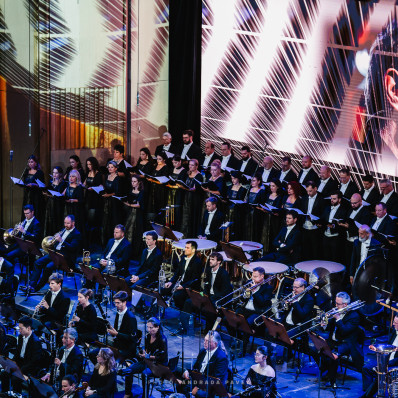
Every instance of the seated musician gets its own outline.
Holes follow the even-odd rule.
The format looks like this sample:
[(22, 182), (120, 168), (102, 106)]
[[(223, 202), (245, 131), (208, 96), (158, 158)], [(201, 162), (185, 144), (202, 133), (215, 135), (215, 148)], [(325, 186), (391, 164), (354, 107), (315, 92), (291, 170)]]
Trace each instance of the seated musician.
[(116, 364), (113, 352), (110, 348), (101, 348), (98, 353), (97, 360), (93, 373), (89, 379), (88, 386), (84, 394), (84, 397), (101, 398), (108, 398), (113, 396), (117, 389), (116, 380), (116, 369), (115, 371)]
[(145, 242), (147, 247), (143, 250), (141, 258), (139, 264), (138, 268), (134, 275), (127, 277), (126, 281), (133, 290), (135, 286), (139, 286), (146, 287), (152, 284), (157, 281), (160, 268), (163, 260), (163, 256), (161, 250), (157, 246), (158, 235), (155, 231), (151, 231), (145, 234)]
[(90, 299), (93, 295), (92, 289), (81, 288), (78, 293), (78, 305), (76, 309), (75, 313), (72, 319), (69, 323), (69, 327), (74, 327), (78, 334), (78, 344), (89, 343), (97, 340), (97, 313), (94, 305), (90, 303)]
[(233, 398), (243, 396), (253, 398), (273, 397), (276, 396), (276, 374), (274, 369), (269, 362), (269, 351), (267, 346), (259, 346), (256, 351), (254, 358), (255, 358), (255, 364), (251, 366), (243, 382), (244, 391), (234, 395)]
[[(42, 227), (39, 221), (35, 218), (35, 214), (33, 205), (25, 205), (23, 209), (25, 220), (16, 227), (17, 232), (16, 236), (25, 240), (31, 241), (39, 246), (42, 236)], [(0, 249), (0, 254), (2, 253), (9, 261), (15, 265), (16, 260), (20, 261), (24, 258), (25, 254), (20, 248), (16, 242), (4, 250)]]
[(259, 261), (271, 261), (283, 263), (288, 265), (290, 264), (294, 264), (300, 261), (301, 251), (301, 233), (297, 224), (297, 218), (298, 220), (297, 212), (292, 210), (286, 212), (286, 226), (283, 226), (279, 233), (273, 241), (273, 245), (276, 249), (276, 252), (270, 253), (261, 258)]
[[(360, 373), (364, 363), (364, 357), (362, 348), (358, 342), (358, 338), (360, 331), (360, 317), (358, 312), (354, 310), (347, 310), (342, 314), (335, 314), (326, 325), (321, 323), (321, 325), (330, 333), (327, 341), (332, 351), (337, 352), (336, 356), (336, 360), (332, 360), (328, 357), (322, 356), (322, 364), (321, 371), (328, 370), (328, 375), (331, 387), (335, 387), (336, 376), (338, 365), (338, 357), (342, 355), (350, 355), (355, 366)], [(350, 296), (345, 292), (340, 292), (336, 294), (335, 302), (337, 310), (343, 311), (350, 303)], [(316, 352), (312, 352), (313, 357), (319, 364), (319, 354)]]
[[(107, 331), (113, 338), (113, 342), (108, 342), (111, 346), (119, 350), (120, 355), (125, 359), (129, 358), (131, 359), (135, 357), (136, 353), (136, 349), (137, 321), (134, 315), (127, 307), (128, 293), (124, 291), (120, 291), (114, 295), (113, 299), (117, 312), (113, 327), (109, 325)], [(99, 349), (90, 350), (89, 356), (90, 360), (96, 365), (96, 359)]]
[(93, 263), (92, 266), (106, 272), (106, 267), (108, 263), (108, 260), (113, 260), (115, 264), (116, 270), (116, 275), (125, 277), (128, 275), (128, 271), (132, 248), (130, 243), (125, 236), (125, 228), (122, 224), (117, 224), (114, 229), (114, 238), (109, 239), (101, 258), (98, 263)]
[(172, 294), (175, 306), (180, 309), (182, 309), (186, 300), (188, 297), (185, 288), (190, 288), (194, 290), (199, 290), (200, 288), (202, 269), (202, 264), (200, 258), (196, 255), (197, 245), (196, 241), (187, 241), (185, 245), (185, 253), (178, 265), (177, 269), (174, 274), (171, 280), (165, 284), (165, 288), (161, 292), (162, 295), (168, 295)]
[[(17, 364), (25, 378), (27, 380), (29, 375), (36, 377), (42, 365), (41, 363), (43, 351), (40, 340), (35, 334), (32, 329), (32, 319), (26, 316), (19, 319), (18, 324), (20, 334), (18, 337), (16, 350), (13, 359)], [(12, 391), (21, 393), (22, 389), (22, 381), (14, 376), (10, 376), (10, 373), (3, 372), (0, 376), (2, 391), (5, 392), (11, 388)]]
[(199, 239), (206, 239), (217, 242), (221, 241), (222, 231), (220, 228), (224, 220), (224, 214), (217, 207), (217, 200), (214, 196), (206, 199), (205, 203), (206, 205), (206, 210), (203, 216), (202, 222), (199, 229)]
[(354, 277), (360, 265), (368, 256), (381, 253), (381, 243), (373, 238), (370, 227), (367, 225), (362, 225), (358, 231), (358, 237), (354, 241), (352, 254), (351, 258), (350, 273), (350, 281), (352, 285)]
[(36, 306), (35, 310), (39, 312), (40, 321), (52, 330), (57, 330), (60, 324), (64, 325), (66, 315), (69, 309), (70, 302), (69, 298), (67, 298), (62, 289), (63, 279), (63, 275), (59, 273), (54, 273), (48, 278), (49, 290), (44, 296), (40, 303)]
[(72, 398), (78, 398), (79, 396), (78, 392), (74, 393), (75, 389), (76, 389), (78, 384), (74, 376), (69, 374), (63, 377), (61, 383), (61, 392), (66, 395), (64, 395), (65, 397)]
[(63, 345), (46, 375), (41, 378), (44, 381), (52, 385), (57, 384), (59, 385), (65, 375), (70, 374), (78, 381), (79, 381), (82, 374), (83, 366), (83, 354), (77, 345), (76, 345), (78, 334), (74, 328), (66, 328), (62, 338), (62, 345)]
[[(213, 252), (210, 256), (209, 261), (209, 267), (206, 268), (203, 293), (208, 296), (213, 305), (218, 301), (233, 291), (228, 272), (222, 267), (223, 258), (221, 254), (217, 252)], [(193, 312), (195, 307), (194, 307), (191, 299), (186, 299), (182, 312), (180, 316), (182, 327), (179, 332), (186, 333), (188, 329), (190, 316)], [(205, 313), (206, 319), (206, 332), (212, 328), (216, 319), (216, 315), (209, 313)]]
[(14, 268), (13, 264), (12, 264), (3, 257), (0, 257), (0, 275), (3, 275), (2, 282), (1, 280), (0, 287), (0, 296), (9, 295), (7, 294), (12, 294), (14, 290), (13, 284)]
[(145, 337), (144, 347), (138, 354), (138, 362), (134, 363), (129, 367), (121, 372), (125, 376), (125, 393), (124, 398), (128, 398), (133, 395), (132, 390), (133, 378), (134, 374), (142, 373), (142, 380), (143, 388), (145, 391), (146, 378), (152, 375), (151, 371), (144, 362), (144, 358), (149, 359), (159, 364), (167, 366), (168, 362), (168, 350), (167, 339), (163, 332), (160, 322), (157, 318), (153, 317), (148, 319), (146, 327), (148, 333)]
[[(64, 220), (64, 229), (61, 234), (57, 233), (54, 237), (55, 243), (54, 251), (63, 255), (69, 267), (73, 270), (77, 255), (80, 251), (81, 243), (81, 234), (75, 227), (75, 217), (72, 215), (67, 215)], [(55, 265), (50, 256), (48, 254), (35, 261), (32, 273), (31, 273), (29, 290), (35, 292), (39, 291), (47, 282), (48, 278), (55, 269)], [(20, 288), (23, 290), (24, 286)]]
[[(220, 379), (221, 383), (225, 386), (228, 375), (228, 359), (226, 354), (224, 345), (218, 332), (214, 331), (206, 335), (204, 339), (204, 347), (200, 350), (197, 358), (193, 366), (192, 370), (199, 372), (205, 377), (208, 375)], [(178, 380), (179, 386), (177, 384), (177, 390), (188, 392), (190, 389), (189, 383), (190, 377), (187, 369), (183, 374), (184, 381)], [(196, 397), (207, 397), (206, 388), (203, 391), (196, 386), (189, 392)], [(208, 396), (212, 397), (215, 395), (210, 395)]]
[[(361, 398), (372, 398), (377, 391), (377, 375), (374, 369), (375, 369), (376, 361), (371, 361), (366, 364), (362, 369), (362, 386), (364, 393)], [(398, 347), (398, 315), (394, 315), (393, 325), (394, 329), (390, 336), (387, 342), (388, 345), (392, 345)], [(388, 364), (388, 368), (390, 368), (398, 366), (398, 353), (391, 353), (389, 357)]]

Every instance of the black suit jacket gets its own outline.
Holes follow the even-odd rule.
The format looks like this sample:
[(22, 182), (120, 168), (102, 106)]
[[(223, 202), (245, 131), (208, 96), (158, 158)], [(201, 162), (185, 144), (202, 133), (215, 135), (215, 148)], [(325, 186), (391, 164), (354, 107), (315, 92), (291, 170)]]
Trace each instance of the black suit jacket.
[[(363, 225), (364, 224), (369, 225), (369, 224), (371, 220), (371, 214), (369, 208), (369, 206), (363, 206), (352, 220), (357, 222)], [(350, 222), (349, 225), (348, 231), (349, 237), (354, 237), (358, 236), (358, 229), (355, 224), (356, 223)], [(347, 214), (347, 219), (349, 219), (351, 212), (352, 214), (352, 208), (350, 212), (349, 210)]]
[[(282, 227), (280, 231), (273, 241), (273, 245), (277, 248), (277, 252), (287, 257), (289, 262), (298, 262), (300, 258), (301, 250), (301, 233), (298, 226), (296, 224), (290, 232), (286, 240), (285, 238), (287, 230), (286, 226)], [(281, 247), (282, 242), (286, 246)]]
[[(343, 195), (343, 197), (348, 198), (346, 199), (351, 199), (352, 195), (355, 193), (359, 193), (359, 189), (356, 183), (351, 179), (349, 182), (347, 187)], [(341, 184), (339, 184), (339, 190), (341, 190)]]
[(398, 217), (398, 194), (395, 192), (393, 192), (390, 197), (387, 201), (386, 203), (387, 211), (388, 213), (397, 217)]
[[(334, 216), (335, 219), (340, 220), (344, 220), (348, 217), (347, 214), (347, 207), (343, 206), (343, 204), (341, 203)], [(322, 223), (325, 224), (325, 226), (324, 230), (326, 230), (327, 226), (326, 225), (329, 221), (329, 218), (331, 210), (331, 204), (324, 209), (321, 219)], [(345, 229), (339, 226), (337, 222), (332, 222), (332, 224), (336, 227), (334, 228), (330, 228), (330, 229), (331, 234), (339, 233), (340, 237), (345, 237), (344, 235)]]
[(118, 329), (119, 314), (117, 312), (114, 323), (114, 328), (118, 331), (118, 335), (114, 338), (113, 346), (123, 351), (129, 358), (136, 355), (136, 347), (137, 341), (136, 337), (137, 333), (137, 321), (134, 315), (131, 311), (127, 310), (123, 317), (121, 324), (120, 329)]
[(342, 319), (337, 322), (335, 318), (331, 318), (328, 323), (327, 330), (329, 330), (329, 339), (331, 339), (335, 330), (335, 335), (337, 342), (348, 342), (354, 345), (358, 345), (357, 344), (360, 322), (360, 317), (357, 311), (350, 311)]
[[(333, 191), (339, 190), (338, 189), (338, 183), (335, 179), (331, 178), (329, 178), (329, 179), (323, 188), (320, 192), (318, 188), (318, 193), (319, 193), (324, 197), (329, 197)], [(321, 181), (320, 182), (321, 184)]]
[[(271, 285), (267, 284), (263, 284), (258, 291), (253, 294), (253, 303), (254, 311), (259, 314), (265, 312), (271, 305), (271, 300), (273, 296), (272, 291), (273, 293), (273, 289)], [(249, 300), (249, 299), (245, 299), (244, 298), (243, 303), (244, 308)]]
[[(223, 232), (219, 229), (224, 221), (224, 214), (218, 209), (217, 209), (211, 221), (210, 228), (209, 227), (210, 234), (206, 236), (207, 239), (212, 241), (219, 242), (221, 238)], [(202, 222), (200, 228), (199, 235), (205, 236), (205, 231), (206, 229), (209, 217), (209, 213), (210, 212), (206, 211), (204, 213)]]
[[(395, 236), (397, 233), (397, 227), (395, 222), (390, 218), (388, 213), (380, 224), (377, 230), (377, 232), (379, 232), (385, 235), (390, 235)], [(370, 223), (370, 226), (372, 229), (377, 219), (375, 216)]]
[[(45, 322), (49, 321), (61, 323), (63, 324), (65, 322), (65, 318), (69, 309), (70, 303), (70, 298), (66, 297), (66, 296), (62, 289), (61, 289), (54, 300), (53, 305), (46, 309), (42, 307), (40, 311), (44, 314)], [(44, 295), (44, 300), (50, 305), (51, 301), (52, 293), (53, 292), (49, 291)]]
[(372, 205), (372, 210), (379, 201), (380, 201), (381, 195), (379, 191), (376, 186), (375, 186), (369, 194), (366, 199), (364, 198), (363, 197), (364, 193), (364, 189), (361, 189), (360, 194), (363, 199), (364, 200)]
[[(315, 170), (311, 167), (307, 174), (301, 183), (301, 184), (305, 185), (307, 182), (312, 181), (316, 183), (316, 185), (319, 185), (320, 179), (318, 175)], [(301, 169), (298, 175), (298, 181), (300, 181), (300, 179), (303, 173), (303, 169)]]
[[(202, 157), (202, 153), (200, 147), (198, 146), (194, 143), (192, 143), (187, 153), (188, 158), (191, 159), (195, 159), (199, 162)], [(178, 154), (181, 155), (183, 150), (183, 145), (182, 145), (179, 150)]]
[[(283, 182), (286, 184), (292, 181), (297, 181), (297, 176), (295, 172), (291, 169), (290, 169), (284, 178), (282, 182)], [(282, 170), (278, 170), (278, 173), (276, 178), (280, 180), (282, 172)]]
[(36, 375), (42, 367), (41, 361), (42, 357), (43, 350), (39, 338), (32, 332), (31, 336), (30, 336), (26, 346), (25, 353), (23, 358), (20, 357), (23, 343), (23, 339), (22, 334), (18, 336), (16, 353), (13, 359), (18, 365), (24, 375), (30, 375), (28, 374)]
[[(73, 230), (62, 243), (61, 249), (59, 251), (71, 265), (74, 265), (77, 257), (81, 250), (82, 238), (81, 234), (75, 227)], [(56, 243), (55, 247), (59, 245)]]
[(181, 285), (185, 288), (189, 287), (194, 290), (198, 291), (200, 289), (202, 269), (202, 265), (201, 261), (197, 255), (195, 255), (190, 259), (189, 264), (185, 272), (186, 259), (185, 255), (184, 255), (178, 265), (177, 269), (174, 274), (171, 280), (172, 284), (175, 284), (179, 278), (181, 278), (184, 274), (184, 278), (181, 281)]
[[(270, 172), (266, 181), (263, 181), (264, 183), (269, 182), (273, 179), (278, 179), (279, 174), (280, 176), (280, 171), (273, 167), (270, 170)], [(258, 172), (256, 172), (262, 176), (264, 171), (264, 167), (259, 167)]]
[[(361, 253), (361, 243), (359, 239), (355, 239), (353, 245), (350, 268), (350, 276), (355, 276), (355, 274), (357, 270), (360, 265)], [(368, 249), (367, 257), (377, 254), (381, 254), (381, 243), (372, 237), (371, 240), (370, 245)]]
[[(172, 142), (168, 151), (169, 152), (173, 154), (178, 154), (181, 152), (178, 146), (173, 143)], [(160, 153), (164, 151), (163, 146), (163, 144), (157, 146), (155, 152), (155, 156), (159, 155)]]
[[(238, 170), (239, 168), (240, 161), (232, 154), (231, 153), (231, 157), (230, 157), (228, 162), (226, 166), (235, 170)], [(222, 162), (222, 157), (221, 160)]]
[[(70, 374), (74, 375), (77, 379), (79, 381), (81, 377), (83, 368), (83, 355), (79, 347), (76, 344), (68, 355), (66, 359), (65, 363), (61, 363), (59, 367), (59, 375), (58, 380), (62, 380), (65, 375)], [(64, 348), (59, 349), (58, 359), (62, 360), (64, 353)], [(49, 371), (50, 374), (53, 374), (55, 364), (52, 364)]]
[(35, 217), (30, 224), (24, 236), (24, 239), (27, 240), (31, 241), (38, 245), (40, 244), (43, 236), (43, 232), (42, 227), (39, 221)]
[[(128, 276), (128, 271), (131, 255), (132, 248), (130, 242), (124, 237), (113, 252), (110, 258), (115, 262), (116, 270), (116, 274), (123, 276)], [(110, 238), (108, 242), (104, 251), (101, 258), (105, 259), (112, 247), (116, 239)]]
[[(324, 209), (324, 200), (321, 194), (317, 194), (311, 213), (313, 215), (319, 217), (321, 217), (323, 213)], [(303, 198), (302, 199), (300, 203), (300, 210), (302, 210), (306, 215), (308, 211), (309, 197), (307, 196)], [(314, 224), (316, 223), (315, 221)]]
[(137, 274), (140, 280), (148, 279), (148, 283), (158, 279), (159, 272), (163, 259), (162, 253), (158, 247), (155, 247), (147, 259), (148, 252), (148, 248), (144, 249), (141, 257)]
[[(220, 347), (219, 346), (212, 356), (203, 373), (204, 377), (208, 374), (213, 377), (219, 378), (224, 385), (226, 381), (228, 374), (228, 359), (224, 351)], [(199, 353), (196, 361), (193, 366), (193, 370), (200, 371), (207, 352), (203, 347)]]
[[(256, 171), (258, 168), (258, 164), (251, 156), (249, 160), (250, 161), (248, 161), (244, 170), (242, 173), (246, 175), (252, 176)], [(240, 171), (241, 168), (243, 163), (243, 160), (240, 160), (239, 163), (237, 170)]]
[[(212, 162), (217, 159), (221, 161), (221, 156), (220, 156), (215, 152), (214, 151), (210, 159), (207, 167), (210, 168)], [(200, 165), (202, 168), (205, 158), (206, 154), (202, 154), (200, 161), (199, 159)]]
[(312, 311), (314, 306), (314, 299), (309, 293), (305, 293), (301, 299), (296, 302), (292, 304), (292, 320), (295, 326), (300, 323), (303, 323), (311, 319), (312, 315)]
[(217, 272), (214, 282), (213, 287), (214, 294), (210, 295), (211, 283), (211, 270), (209, 266), (206, 270), (204, 285), (204, 294), (210, 296), (213, 302), (223, 297), (232, 292), (232, 286), (230, 280), (229, 274), (224, 268), (220, 267)]

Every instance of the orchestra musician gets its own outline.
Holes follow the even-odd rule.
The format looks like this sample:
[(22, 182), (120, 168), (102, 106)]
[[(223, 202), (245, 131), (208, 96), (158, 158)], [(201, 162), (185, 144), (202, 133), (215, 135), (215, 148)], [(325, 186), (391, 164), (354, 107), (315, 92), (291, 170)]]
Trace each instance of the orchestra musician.
[(243, 382), (243, 387), (245, 390), (233, 396), (232, 398), (243, 396), (253, 398), (260, 398), (267, 397), (272, 398), (276, 397), (276, 374), (274, 369), (269, 361), (269, 351), (267, 346), (259, 346), (254, 355), (255, 364), (251, 366)]
[(138, 352), (138, 362), (134, 363), (126, 369), (121, 372), (125, 376), (125, 393), (124, 398), (128, 398), (132, 396), (133, 374), (142, 373), (142, 381), (144, 392), (144, 396), (146, 396), (145, 391), (146, 381), (147, 377), (152, 375), (151, 371), (147, 366), (143, 359), (149, 359), (159, 364), (167, 366), (168, 362), (168, 350), (167, 339), (163, 332), (160, 322), (157, 318), (153, 317), (148, 319), (146, 326), (147, 334), (145, 337), (144, 347)]
[(65, 294), (62, 289), (63, 279), (63, 275), (59, 273), (53, 273), (48, 279), (49, 289), (40, 302), (35, 308), (39, 313), (40, 317), (40, 321), (52, 330), (56, 330), (59, 328), (59, 324), (63, 325), (65, 322), (65, 318), (69, 308), (70, 300)]
[(8, 261), (3, 257), (0, 257), (0, 275), (4, 275), (1, 281), (0, 286), (0, 297), (6, 295), (12, 294), (14, 291), (13, 280), (14, 272), (14, 268), (13, 264)]
[[(200, 350), (197, 358), (193, 366), (192, 370), (199, 372), (206, 377), (208, 375), (219, 379), (224, 386), (228, 376), (228, 359), (226, 354), (224, 345), (218, 332), (215, 331), (207, 333), (204, 339), (204, 347)], [(185, 381), (178, 380), (177, 390), (184, 391), (186, 394), (190, 390), (188, 382), (190, 378), (188, 370), (183, 373), (183, 380)], [(195, 386), (190, 393), (194, 396), (200, 398), (208, 397), (206, 389), (202, 390)], [(209, 395), (209, 397), (213, 397), (215, 395)]]
[[(338, 357), (342, 355), (350, 355), (358, 372), (361, 372), (364, 362), (364, 358), (363, 351), (358, 338), (361, 332), (360, 323), (360, 317), (358, 311), (352, 310), (344, 314), (334, 314), (327, 324), (321, 323), (321, 326), (325, 328), (329, 333), (327, 341), (330, 348), (338, 353), (335, 360), (333, 360), (323, 354), (322, 361), (321, 372), (327, 369), (331, 387), (335, 387), (338, 364)], [(341, 310), (348, 306), (351, 302), (350, 297), (346, 292), (340, 292), (336, 294), (335, 302), (337, 310)], [(312, 355), (316, 362), (319, 363), (319, 354), (313, 349), (311, 349)]]
[[(137, 334), (137, 321), (132, 312), (127, 309), (127, 301), (129, 297), (127, 292), (123, 291), (120, 291), (113, 296), (113, 301), (116, 308), (117, 312), (114, 322), (114, 326), (108, 325), (107, 332), (113, 337), (113, 341), (108, 342), (111, 346), (118, 349), (120, 354), (124, 358), (134, 358), (136, 354)], [(99, 349), (94, 349), (89, 352), (89, 358), (95, 365)]]
[[(75, 219), (73, 215), (67, 215), (64, 220), (64, 230), (54, 236), (54, 251), (63, 255), (71, 269), (74, 269), (74, 265), (81, 246), (81, 234), (75, 227)], [(23, 290), (28, 290), (35, 292), (39, 291), (44, 286), (47, 281), (49, 276), (55, 269), (55, 265), (50, 256), (48, 254), (35, 261), (30, 280), (30, 286)]]
[[(14, 354), (13, 361), (15, 361), (20, 369), (26, 380), (28, 380), (28, 376), (36, 376), (41, 368), (41, 363), (43, 350), (39, 339), (32, 330), (32, 319), (26, 316), (24, 316), (18, 320), (18, 325), (20, 333), (17, 340), (17, 346)], [(22, 390), (22, 380), (3, 371), (0, 376), (2, 392), (8, 392), (11, 381), (11, 390), (20, 393)]]
[(81, 377), (83, 369), (83, 355), (79, 347), (77, 346), (78, 334), (74, 328), (66, 328), (62, 338), (62, 348), (59, 350), (58, 355), (54, 360), (48, 371), (41, 379), (42, 380), (52, 385), (57, 384), (62, 381), (63, 377), (68, 374), (73, 376), (78, 382)]
[[(228, 273), (222, 266), (223, 258), (221, 254), (217, 252), (212, 252), (209, 258), (209, 267), (206, 268), (205, 274), (203, 294), (209, 297), (214, 306), (216, 302), (232, 292), (232, 287)], [(187, 299), (184, 304), (182, 312), (180, 316), (182, 327), (177, 333), (179, 335), (187, 332), (189, 325), (190, 314), (194, 312), (194, 307), (191, 299)], [(216, 315), (209, 313), (204, 313), (206, 320), (206, 332), (212, 328), (216, 319)]]
[(202, 262), (196, 254), (197, 246), (197, 242), (193, 241), (187, 241), (185, 245), (185, 253), (178, 265), (177, 269), (170, 281), (165, 284), (165, 288), (161, 292), (162, 296), (172, 294), (175, 306), (181, 310), (183, 307), (185, 302), (188, 297), (185, 288), (190, 288), (194, 290), (199, 290), (200, 288), (202, 269)]
[(101, 348), (96, 357), (96, 365), (88, 383), (88, 386), (84, 394), (84, 397), (99, 398), (107, 398), (112, 397), (115, 392), (117, 387), (116, 382), (116, 364), (113, 352), (110, 348)]
[(78, 384), (74, 376), (69, 374), (67, 374), (62, 378), (61, 385), (61, 390), (64, 395), (60, 395), (63, 397), (74, 398), (78, 398), (79, 396), (78, 392), (74, 392), (76, 389)]
[(93, 295), (93, 291), (91, 289), (83, 288), (79, 290), (77, 298), (78, 302), (75, 313), (69, 323), (69, 327), (75, 328), (78, 334), (78, 344), (91, 343), (97, 340), (97, 314), (94, 305), (90, 303), (90, 299)]
[(205, 203), (206, 205), (206, 211), (204, 213), (198, 236), (201, 239), (206, 239), (217, 242), (221, 240), (222, 231), (220, 228), (224, 220), (224, 214), (217, 207), (217, 200), (214, 196), (206, 199)]

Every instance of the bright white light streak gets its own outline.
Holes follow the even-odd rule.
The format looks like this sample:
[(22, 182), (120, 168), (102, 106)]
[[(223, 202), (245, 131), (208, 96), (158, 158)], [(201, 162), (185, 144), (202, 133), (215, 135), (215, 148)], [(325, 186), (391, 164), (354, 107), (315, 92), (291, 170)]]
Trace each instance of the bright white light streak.
[(262, 11), (264, 14), (263, 30), (256, 50), (251, 59), (246, 59), (247, 65), (249, 72), (239, 98), (227, 127), (226, 132), (229, 139), (244, 139), (246, 133), (253, 113), (257, 105), (257, 101), (269, 74), (277, 48), (282, 36), (283, 30), (289, 19), (288, 11), (289, 5), (289, 0), (283, 0), (279, 1), (271, 0), (267, 2), (267, 9)]
[(207, 66), (202, 69), (202, 81), (201, 85), (202, 95), (202, 101), (205, 101), (213, 79), (216, 75), (230, 40), (233, 35), (233, 31), (235, 20), (235, 7), (238, 0), (214, 0), (209, 2), (209, 8), (213, 13), (213, 25), (211, 30), (212, 34), (202, 57), (202, 65)]
[(289, 106), (286, 113), (286, 117), (282, 125), (276, 146), (276, 148), (287, 152), (294, 152), (297, 140), (300, 134), (310, 101), (312, 92), (317, 85), (317, 76), (321, 69), (322, 58), (318, 55), (325, 53), (328, 42), (329, 29), (325, 29), (331, 19), (331, 15), (337, 15), (344, 1), (342, 0), (331, 2), (319, 1), (319, 13), (313, 16), (312, 22), (313, 30), (306, 32), (306, 53), (303, 57), (301, 72)]

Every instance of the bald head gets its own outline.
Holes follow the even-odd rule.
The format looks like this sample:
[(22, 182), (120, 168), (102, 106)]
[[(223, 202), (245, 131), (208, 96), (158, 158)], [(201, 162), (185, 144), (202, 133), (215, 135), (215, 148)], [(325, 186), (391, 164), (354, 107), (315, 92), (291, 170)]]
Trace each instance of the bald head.
[(273, 165), (273, 161), (272, 157), (268, 156), (266, 156), (265, 158), (264, 156), (263, 163), (263, 167), (267, 170), (269, 170)]
[(362, 198), (360, 194), (358, 193), (354, 193), (356, 194), (353, 194), (350, 200), (351, 204), (351, 207), (355, 210), (360, 208), (362, 204)]
[(331, 175), (331, 168), (329, 166), (323, 165), (320, 169), (319, 175), (321, 179), (321, 180), (325, 180), (329, 178)]

